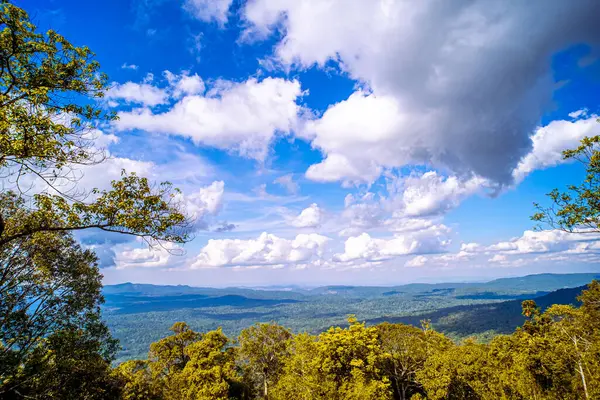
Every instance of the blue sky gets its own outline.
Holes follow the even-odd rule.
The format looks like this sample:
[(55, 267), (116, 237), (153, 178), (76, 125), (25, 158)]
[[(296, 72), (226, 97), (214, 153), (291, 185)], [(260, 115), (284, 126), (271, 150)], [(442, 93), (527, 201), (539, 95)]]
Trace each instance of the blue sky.
[(576, 7), (564, 1), (524, 2), (345, 0), (106, 0), (100, 3), (63, 0), (19, 0), (41, 29), (53, 28), (76, 44), (90, 46), (113, 83), (102, 106), (115, 110), (121, 118), (113, 124), (98, 126), (98, 146), (106, 147), (112, 157), (105, 166), (87, 168), (81, 186), (104, 187), (124, 168), (160, 181), (170, 180), (183, 190), (182, 201), (196, 221), (195, 239), (183, 247), (184, 256), (150, 248), (134, 240), (90, 231), (81, 236), (82, 243), (97, 249), (106, 283), (137, 282), (203, 285), (344, 284), (391, 284), (414, 281), (470, 280), (544, 272), (598, 271), (600, 244), (597, 236), (569, 235), (555, 231), (532, 232), (533, 201), (543, 202), (545, 193), (582, 179), (582, 166), (562, 163), (560, 151), (575, 146), (581, 137), (600, 134), (597, 118), (600, 93), (600, 30), (595, 19), (600, 3), (583, 0)]

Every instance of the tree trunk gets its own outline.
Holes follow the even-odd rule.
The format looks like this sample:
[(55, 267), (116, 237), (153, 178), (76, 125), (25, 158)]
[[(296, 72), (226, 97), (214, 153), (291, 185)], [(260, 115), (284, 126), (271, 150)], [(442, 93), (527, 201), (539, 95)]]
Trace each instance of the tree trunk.
[(589, 395), (588, 393), (587, 386), (584, 373), (581, 362), (581, 360), (578, 361), (579, 372), (581, 376), (583, 386), (586, 400), (587, 399), (589, 399)]
[(264, 379), (264, 399), (267, 400), (268, 398), (268, 387), (267, 376), (265, 375), (263, 379)]

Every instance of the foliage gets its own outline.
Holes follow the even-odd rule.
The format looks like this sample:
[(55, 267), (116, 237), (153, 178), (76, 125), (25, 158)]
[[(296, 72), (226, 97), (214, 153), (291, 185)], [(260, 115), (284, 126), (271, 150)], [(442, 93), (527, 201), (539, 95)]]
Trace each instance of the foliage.
[[(32, 388), (35, 382), (36, 393), (68, 387), (64, 380), (76, 379), (78, 364), (86, 364), (85, 369), (90, 372), (96, 368), (106, 370), (117, 349), (116, 342), (111, 338), (108, 330), (100, 318), (100, 305), (103, 301), (101, 293), (101, 276), (98, 271), (95, 254), (78, 246), (68, 232), (41, 232), (28, 237), (13, 241), (10, 245), (0, 246), (0, 393), (7, 391), (23, 391), (25, 387)], [(65, 371), (71, 371), (76, 375), (70, 376)], [(42, 389), (44, 383), (49, 386)]]
[(151, 345), (150, 360), (130, 360), (120, 365), (115, 369), (114, 374), (123, 387), (121, 398), (126, 399), (204, 400), (215, 399), (229, 399), (230, 383), (235, 377), (235, 360), (233, 349), (227, 347), (229, 340), (220, 330), (213, 331), (202, 334), (193, 331), (184, 323), (178, 322), (171, 327), (173, 334)]
[[(523, 310), (528, 320), (512, 334), (496, 336), (488, 345), (469, 338), (458, 345), (434, 329), (424, 320), (421, 328), (398, 324), (384, 323), (370, 328), (350, 316), (347, 327), (333, 327), (318, 335), (303, 333), (294, 335), (281, 326), (273, 324), (258, 324), (243, 331), (236, 347), (228, 347), (229, 341), (220, 329), (197, 335), (182, 323), (175, 324), (173, 335), (154, 344), (152, 354), (157, 354), (156, 349), (171, 349), (163, 353), (171, 362), (160, 364), (160, 356), (148, 361), (129, 361), (115, 369), (126, 378), (124, 399), (150, 398), (165, 399), (269, 399), (283, 400), (354, 399), (522, 400), (527, 399), (597, 399), (600, 395), (600, 283), (594, 280), (580, 296), (581, 307), (555, 305), (542, 312), (535, 302), (523, 301)], [(261, 390), (256, 380), (250, 380), (251, 390), (233, 390), (244, 386), (248, 375), (261, 377), (259, 384), (267, 381), (268, 393)], [(157, 361), (164, 374), (159, 376), (149, 373)], [(163, 388), (158, 397), (150, 397), (152, 387)], [(165, 391), (164, 379), (177, 382)]]
[(186, 352), (189, 359), (182, 371), (175, 379), (178, 383), (178, 393), (170, 398), (174, 400), (217, 400), (229, 398), (229, 381), (234, 378), (235, 368), (233, 349), (226, 349), (229, 339), (219, 330), (205, 333), (200, 340), (188, 346)]
[(305, 335), (300, 335), (295, 338), (291, 355), (286, 360), (282, 377), (274, 387), (272, 399), (384, 399), (389, 397), (387, 379), (380, 373), (379, 364), (384, 356), (378, 344), (376, 330), (358, 322), (353, 316), (347, 320), (351, 325), (345, 329), (339, 327), (330, 329), (315, 338)]
[(154, 383), (150, 369), (148, 360), (129, 360), (119, 365), (112, 372), (113, 378), (121, 385), (122, 389), (121, 398), (125, 400), (159, 400), (162, 398), (157, 386)]
[[(474, 335), (487, 342), (498, 333), (511, 333), (526, 320), (521, 314), (521, 299), (534, 298), (542, 310), (553, 304), (577, 304), (576, 298), (583, 288), (582, 284), (600, 274), (560, 274), (544, 278), (535, 276), (502, 280), (501, 284), (492, 282), (472, 284), (451, 292), (431, 291), (431, 285), (424, 285), (418, 289), (423, 291), (410, 293), (412, 285), (397, 288), (407, 293), (384, 295), (390, 288), (355, 287), (340, 294), (325, 294), (318, 289), (308, 291), (300, 289), (286, 291), (260, 290), (245, 288), (197, 288), (185, 286), (165, 286), (126, 284), (104, 287), (106, 302), (103, 308), (103, 315), (113, 334), (119, 339), (124, 349), (118, 355), (119, 362), (134, 358), (145, 358), (150, 344), (166, 335), (170, 326), (176, 321), (185, 321), (199, 331), (213, 330), (220, 326), (229, 337), (237, 337), (241, 331), (261, 321), (274, 321), (296, 332), (306, 331), (315, 334), (326, 330), (333, 325), (344, 325), (348, 313), (356, 313), (370, 325), (386, 322), (408, 324), (421, 328), (421, 320), (430, 319), (432, 327), (456, 341)], [(553, 290), (560, 280), (563, 286), (581, 286), (543, 294), (549, 290)], [(528, 289), (537, 285), (539, 290), (527, 292), (520, 291)], [(475, 295), (486, 292), (489, 297), (481, 298)], [(498, 302), (497, 298), (516, 300)], [(519, 291), (515, 293), (512, 288), (517, 286)]]
[(108, 78), (101, 72), (92, 52), (86, 47), (77, 47), (55, 31), (39, 32), (25, 11), (5, 0), (0, 2), (0, 166), (3, 188), (0, 192), (0, 398), (106, 399), (118, 397), (121, 389), (109, 367), (116, 351), (116, 344), (100, 317), (101, 279), (93, 252), (81, 248), (72, 238), (71, 231), (93, 228), (137, 236), (151, 243), (166, 241), (185, 242), (188, 238), (188, 220), (181, 210), (180, 195), (169, 183), (153, 185), (147, 179), (123, 172), (122, 179), (113, 181), (109, 190), (78, 189), (76, 167), (104, 162), (108, 154), (96, 145), (102, 124), (110, 123), (116, 116), (105, 111), (100, 101), (107, 89)]
[(0, 377), (0, 398), (7, 399), (20, 399), (27, 398), (76, 400), (80, 399), (93, 400), (117, 399), (121, 391), (120, 384), (111, 377), (110, 360), (103, 356), (105, 352), (105, 339), (94, 332), (97, 327), (102, 331), (103, 325), (96, 322), (96, 327), (87, 326), (83, 329), (69, 328), (55, 332), (47, 337), (39, 340), (31, 350), (22, 356), (16, 370), (12, 370)]
[(585, 166), (586, 174), (582, 183), (578, 185), (570, 185), (567, 192), (562, 192), (557, 189), (548, 194), (552, 204), (548, 207), (544, 207), (536, 203), (537, 213), (532, 216), (532, 220), (548, 225), (553, 228), (571, 232), (589, 233), (600, 232), (600, 135), (592, 137), (586, 137), (581, 140), (580, 146), (575, 149), (563, 151), (563, 160), (577, 160)]
[(386, 355), (382, 364), (382, 369), (391, 382), (394, 398), (402, 400), (409, 399), (416, 394), (423, 393), (422, 385), (417, 379), (417, 374), (423, 370), (426, 361), (431, 352), (445, 350), (451, 347), (452, 342), (446, 338), (432, 331), (427, 323), (423, 324), (423, 329), (401, 324), (382, 323), (376, 326), (380, 345)]
[[(36, 173), (44, 176), (69, 164), (83, 164), (98, 161), (99, 152), (93, 147), (93, 141), (85, 135), (87, 127), (93, 122), (112, 120), (114, 116), (103, 112), (95, 103), (95, 99), (102, 98), (107, 87), (108, 77), (99, 71), (99, 63), (93, 59), (94, 55), (87, 47), (77, 47), (53, 30), (39, 34), (25, 11), (3, 0), (0, 4), (0, 168), (18, 167), (24, 173)], [(77, 102), (82, 98), (90, 101)]]
[[(78, 165), (98, 164), (106, 160), (106, 152), (95, 145), (95, 140), (99, 134), (96, 125), (113, 120), (115, 115), (105, 113), (97, 100), (102, 98), (107, 88), (107, 77), (102, 74), (92, 52), (86, 47), (76, 47), (56, 32), (38, 33), (25, 11), (3, 0), (0, 4), (0, 166), (6, 183), (13, 182), (13, 190), (1, 193), (0, 232), (0, 247), (37, 232), (64, 231), (92, 228), (140, 236), (148, 240), (160, 240), (183, 242), (187, 240), (189, 223), (176, 199), (178, 195), (167, 182), (154, 187), (145, 178), (125, 174), (120, 181), (114, 181), (110, 190), (78, 190), (73, 169)], [(34, 182), (41, 183), (45, 190), (36, 189)]]
[(239, 349), (238, 356), (241, 361), (241, 366), (246, 375), (246, 379), (253, 388), (255, 393), (262, 394), (262, 398), (267, 399), (270, 387), (278, 380), (283, 368), (284, 359), (290, 356), (290, 341), (292, 337), (292, 333), (287, 329), (276, 324), (261, 323), (243, 330), (240, 334), (238, 340)]

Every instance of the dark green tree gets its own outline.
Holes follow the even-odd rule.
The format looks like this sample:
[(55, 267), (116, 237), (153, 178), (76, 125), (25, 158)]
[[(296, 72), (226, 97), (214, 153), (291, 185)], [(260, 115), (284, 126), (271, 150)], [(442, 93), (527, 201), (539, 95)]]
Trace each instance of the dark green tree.
[[(68, 232), (40, 232), (26, 238), (22, 238), (0, 248), (0, 393), (24, 381), (23, 371), (34, 371), (29, 364), (41, 366), (39, 354), (51, 349), (53, 357), (64, 356), (67, 349), (75, 349), (75, 346), (56, 349), (62, 343), (68, 345), (76, 339), (85, 344), (87, 349), (98, 354), (88, 356), (110, 362), (117, 348), (117, 344), (110, 336), (109, 331), (100, 319), (100, 304), (104, 301), (101, 292), (101, 276), (98, 270), (94, 253), (79, 246)], [(58, 363), (50, 363), (58, 369)], [(77, 353), (74, 358), (80, 357), (82, 353)]]

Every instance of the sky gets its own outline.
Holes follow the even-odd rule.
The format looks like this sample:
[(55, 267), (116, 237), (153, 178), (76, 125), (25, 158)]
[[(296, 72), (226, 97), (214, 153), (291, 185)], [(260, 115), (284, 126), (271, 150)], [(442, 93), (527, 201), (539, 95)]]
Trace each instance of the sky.
[(123, 169), (160, 181), (169, 181), (182, 190), (181, 198), (194, 222), (194, 238), (190, 243), (153, 249), (131, 237), (90, 230), (77, 236), (84, 245), (97, 251), (105, 283), (135, 282), (205, 286), (321, 285), (325, 284), (390, 285), (411, 282), (479, 280), (546, 272), (600, 272), (600, 235), (567, 234), (548, 228), (534, 232), (533, 202), (548, 204), (545, 193), (581, 181), (584, 170), (580, 164), (563, 162), (560, 151), (575, 147), (583, 136), (599, 135), (600, 65), (600, 2), (592, 0), (501, 1), (455, 0), (105, 0), (101, 2), (66, 0), (18, 0), (41, 29), (55, 29), (73, 43), (90, 47), (112, 83), (100, 106), (118, 113), (119, 120), (96, 126), (97, 146), (105, 148), (112, 157), (102, 165), (84, 168), (79, 186), (107, 188)]

